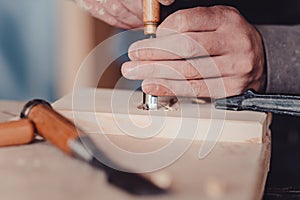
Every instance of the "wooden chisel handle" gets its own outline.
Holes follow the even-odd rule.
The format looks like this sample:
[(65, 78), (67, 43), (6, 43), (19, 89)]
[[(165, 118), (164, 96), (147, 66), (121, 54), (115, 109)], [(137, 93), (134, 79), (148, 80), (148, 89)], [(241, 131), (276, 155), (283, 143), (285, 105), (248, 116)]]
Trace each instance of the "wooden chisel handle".
[(40, 135), (62, 150), (64, 152), (70, 155), (72, 154), (72, 150), (70, 148), (70, 143), (71, 141), (80, 137), (74, 124), (51, 108), (50, 104), (44, 101), (40, 100), (33, 100), (35, 101), (28, 102), (25, 106), (22, 112), (21, 116), (29, 119), (33, 122), (38, 133)]
[(6, 122), (4, 123), (0, 123), (0, 146), (7, 146), (20, 145), (29, 143), (33, 140), (35, 136), (34, 131), (34, 127), (30, 120), (26, 119), (22, 119), (22, 120)]
[[(128, 170), (121, 171), (117, 169), (124, 169), (117, 164), (104, 154), (105, 153), (98, 148), (88, 136), (88, 135), (77, 129), (73, 123), (55, 111), (46, 101), (40, 100), (32, 100), (25, 105), (21, 113), (21, 118), (26, 118), (33, 122), (38, 133), (64, 152), (70, 155), (81, 159), (87, 162), (94, 167), (104, 170), (106, 172), (109, 182), (131, 193), (138, 194), (162, 194), (167, 190), (158, 182), (141, 176), (135, 173), (125, 172)], [(92, 155), (98, 155), (102, 160), (100, 161)]]
[(143, 0), (143, 12), (144, 30), (144, 34), (147, 35), (151, 35), (151, 34), (155, 35), (156, 33), (156, 28), (158, 23), (160, 19), (160, 6), (158, 0)]

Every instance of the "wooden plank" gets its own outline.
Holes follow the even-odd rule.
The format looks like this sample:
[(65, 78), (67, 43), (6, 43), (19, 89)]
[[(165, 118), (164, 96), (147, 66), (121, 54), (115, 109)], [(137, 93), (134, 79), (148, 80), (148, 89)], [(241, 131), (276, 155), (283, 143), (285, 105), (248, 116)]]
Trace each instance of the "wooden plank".
[[(0, 194), (2, 199), (21, 200), (31, 200), (38, 199), (42, 196), (44, 200), (51, 200), (55, 199), (60, 200), (68, 199), (77, 200), (85, 199), (94, 200), (101, 198), (106, 199), (116, 199), (135, 200), (139, 199), (176, 200), (187, 199), (191, 200), (195, 199), (250, 200), (256, 200), (261, 198), (268, 167), (269, 145), (261, 144), (221, 142), (217, 144), (211, 153), (203, 159), (198, 158), (199, 149), (202, 143), (201, 141), (196, 141), (177, 161), (158, 171), (167, 173), (173, 177), (171, 191), (168, 195), (160, 196), (143, 197), (130, 195), (108, 184), (102, 171), (98, 171), (80, 161), (70, 158), (51, 145), (47, 142), (39, 142), (28, 145), (15, 147), (0, 148), (0, 162), (1, 166), (0, 175), (2, 177), (0, 181)], [(133, 148), (147, 150), (151, 149), (163, 140), (169, 140), (160, 138), (150, 143), (140, 145), (123, 136), (114, 135), (110, 139), (125, 149), (133, 151)], [(114, 158), (119, 157), (122, 164), (133, 165), (137, 166), (139, 162), (134, 162), (111, 152)], [(179, 139), (175, 142), (179, 147), (184, 140)], [(167, 158), (162, 155), (161, 159)], [(99, 146), (100, 141), (96, 140)]]
[[(148, 111), (137, 109), (142, 101), (142, 93), (124, 90), (92, 89), (85, 89), (64, 97), (53, 105), (59, 112), (73, 120), (88, 133), (114, 160), (118, 160), (123, 166), (143, 172), (163, 165), (164, 161), (170, 161), (171, 156), (175, 163), (163, 169), (175, 176), (175, 182), (172, 189), (175, 199), (261, 199), (269, 167), (270, 155), (270, 134), (269, 127), (271, 120), (271, 116), (264, 113), (251, 112), (247, 111), (239, 112), (215, 110), (212, 104), (195, 104), (193, 99), (179, 99), (179, 104), (173, 105), (172, 111)], [(137, 158), (130, 155), (143, 154), (147, 155), (165, 147), (171, 139), (176, 144), (174, 150), (164, 155), (161, 151), (158, 160), (153, 157)], [(187, 153), (181, 154), (177, 151), (181, 147), (187, 145), (191, 141), (196, 141), (191, 146), (192, 154)], [(200, 152), (206, 144), (212, 145), (210, 151), (203, 156)], [(174, 155), (180, 155), (176, 160)], [(160, 97), (161, 102), (166, 101)]]
[[(0, 148), (0, 163), (2, 167), (0, 171), (0, 195), (3, 199), (22, 200), (39, 199), (42, 195), (44, 200), (61, 199), (70, 199), (74, 200), (85, 199), (95, 200), (100, 198), (109, 199), (157, 199), (161, 200), (174, 199), (222, 199), (238, 200), (243, 199), (248, 200), (261, 199), (269, 167), (270, 155), (270, 132), (262, 134), (265, 138), (261, 139), (262, 143), (245, 142), (244, 140), (231, 142), (218, 141), (209, 153), (199, 160), (199, 153), (205, 142), (200, 140), (192, 141), (188, 139), (162, 137), (155, 137), (147, 139), (120, 134), (101, 134), (94, 132), (88, 133), (100, 148), (106, 152), (112, 159), (129, 168), (141, 171), (157, 168), (157, 172), (166, 173), (172, 177), (172, 184), (170, 194), (159, 196), (144, 197), (130, 195), (112, 186), (106, 181), (104, 173), (89, 166), (77, 160), (70, 158), (51, 145), (47, 142), (38, 142), (28, 145), (4, 148)], [(0, 102), (1, 111), (5, 110), (14, 113), (22, 107), (23, 103)], [(163, 151), (164, 147), (172, 143), (171, 151)], [(66, 100), (69, 96), (53, 105), (56, 107)], [(182, 147), (187, 147), (184, 152), (175, 152)], [(81, 101), (85, 101), (89, 97), (83, 94)], [(239, 116), (231, 119), (238, 122)], [(71, 107), (64, 104), (65, 108)], [(66, 110), (62, 112), (72, 112)], [(251, 121), (246, 123), (255, 123)], [(86, 112), (78, 112), (81, 114)]]
[[(142, 96), (141, 92), (133, 92), (128, 90), (88, 89), (73, 93), (64, 97), (53, 104), (54, 107), (67, 117), (75, 119), (76, 123), (87, 132), (92, 133), (96, 133), (126, 135), (148, 138), (153, 136), (167, 138), (176, 138), (202, 140), (235, 142), (258, 143), (262, 143), (269, 137), (266, 133), (270, 123), (270, 118), (264, 113), (245, 111), (238, 112), (218, 110), (214, 109), (213, 104), (195, 104), (192, 99), (183, 98), (179, 100), (179, 104), (172, 105), (173, 111), (165, 111), (162, 109), (158, 111), (147, 111), (136, 108), (142, 103)], [(160, 101), (164, 104), (164, 99)]]

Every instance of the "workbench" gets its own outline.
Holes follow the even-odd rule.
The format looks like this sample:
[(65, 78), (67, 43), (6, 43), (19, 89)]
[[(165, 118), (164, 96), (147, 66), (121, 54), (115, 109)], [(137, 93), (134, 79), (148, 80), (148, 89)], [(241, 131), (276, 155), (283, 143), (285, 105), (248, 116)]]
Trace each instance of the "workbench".
[[(230, 200), (251, 199), (260, 199), (262, 196), (269, 166), (270, 156), (270, 140), (265, 140), (261, 143), (251, 142), (247, 143), (231, 142), (218, 142), (213, 149), (206, 157), (199, 159), (199, 150), (203, 141), (198, 140), (194, 141), (183, 155), (171, 164), (159, 170), (172, 175), (173, 179), (172, 191), (166, 195), (145, 197), (135, 196), (126, 193), (121, 190), (110, 185), (106, 180), (105, 174), (101, 171), (97, 170), (82, 162), (67, 156), (59, 150), (46, 141), (38, 140), (32, 144), (10, 147), (4, 147), (0, 148), (0, 163), (1, 167), (0, 174), (0, 195), (1, 199), (21, 200), (33, 200), (38, 199), (51, 200), (84, 199), (88, 200), (99, 199), (191, 199), (226, 199)], [(171, 139), (165, 138), (158, 138), (154, 139), (149, 143), (145, 142), (137, 143), (127, 138), (120, 135), (110, 135), (109, 138), (117, 143), (125, 149), (142, 149), (146, 151), (169, 141)], [(11, 118), (11, 113), (18, 114), (25, 103), (20, 102), (6, 101), (0, 101), (0, 109), (5, 112), (0, 113), (0, 121), (4, 121)], [(173, 143), (179, 147), (187, 140), (179, 138)], [(124, 164), (134, 165), (136, 164), (125, 160)]]

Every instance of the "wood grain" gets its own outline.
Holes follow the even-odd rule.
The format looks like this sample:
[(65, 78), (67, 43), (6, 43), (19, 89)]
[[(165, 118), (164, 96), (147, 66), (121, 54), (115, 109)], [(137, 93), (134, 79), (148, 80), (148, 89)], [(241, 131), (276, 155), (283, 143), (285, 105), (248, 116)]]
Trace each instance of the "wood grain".
[(212, 104), (195, 104), (192, 99), (185, 99), (179, 100), (179, 104), (172, 106), (177, 108), (172, 111), (165, 111), (161, 109), (158, 111), (147, 111), (136, 108), (142, 103), (142, 96), (141, 92), (135, 92), (127, 90), (91, 89), (77, 91), (64, 97), (52, 105), (61, 113), (75, 121), (83, 130), (89, 133), (98, 133), (118, 135), (129, 135), (139, 137), (151, 138), (152, 136), (164, 138), (175, 138), (199, 140), (205, 140), (225, 142), (262, 143), (269, 138), (268, 131), (272, 116), (265, 113), (246, 111), (237, 112), (233, 111), (216, 110)]
[[(210, 200), (214, 199), (231, 200), (254, 200), (261, 199), (269, 167), (270, 155), (270, 133), (268, 132), (263, 143), (231, 142), (219, 141), (205, 158), (199, 160), (199, 150), (205, 141), (196, 140), (191, 145), (178, 159), (157, 171), (170, 174), (173, 178), (171, 192), (167, 195), (147, 197), (133, 196), (111, 186), (107, 181), (104, 173), (65, 155), (47, 142), (41, 142), (19, 147), (0, 148), (0, 163), (1, 167), (0, 174), (0, 195), (2, 199), (23, 200), (33, 200), (42, 198), (46, 200), (62, 200), (66, 199), (79, 200), (83, 199), (96, 200), (100, 197), (106, 199), (122, 199), (126, 200), (147, 199), (167, 200), (198, 199)], [(136, 168), (152, 165), (161, 160), (166, 160), (172, 154), (162, 154), (155, 160), (132, 159), (116, 152), (116, 148), (108, 145), (107, 139), (116, 146), (126, 151), (141, 154), (154, 151), (174, 140), (170, 138), (155, 137), (150, 140), (139, 139), (124, 135), (109, 135), (89, 133), (97, 145), (103, 149), (114, 159), (124, 166)], [(84, 92), (78, 101), (82, 102), (81, 107), (76, 108), (79, 112), (86, 108), (99, 110), (99, 104), (112, 97), (100, 92), (101, 98), (95, 98), (94, 104), (84, 107), (90, 102)], [(54, 105), (61, 106), (64, 102), (64, 108), (72, 108), (72, 104), (77, 105), (76, 98), (72, 99), (67, 96)], [(248, 116), (244, 114), (235, 114), (229, 118), (236, 121), (248, 121), (241, 118)], [(267, 115), (248, 113), (250, 117), (259, 121)], [(188, 140), (177, 138), (174, 142), (175, 148), (180, 146)], [(0, 102), (1, 108), (7, 108), (10, 102)], [(102, 109), (110, 110), (112, 104), (105, 104)], [(120, 100), (124, 106), (126, 101)], [(239, 129), (241, 135), (245, 131)], [(12, 107), (6, 111), (15, 110)], [(22, 107), (23, 103), (16, 105)]]

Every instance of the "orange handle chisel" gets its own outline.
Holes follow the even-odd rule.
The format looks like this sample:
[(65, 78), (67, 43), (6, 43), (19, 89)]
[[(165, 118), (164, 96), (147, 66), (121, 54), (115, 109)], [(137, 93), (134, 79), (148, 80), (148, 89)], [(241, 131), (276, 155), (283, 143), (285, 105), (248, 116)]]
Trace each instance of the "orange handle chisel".
[[(21, 118), (26, 118), (32, 121), (38, 133), (57, 147), (67, 154), (85, 161), (96, 168), (104, 170), (110, 183), (123, 189), (130, 193), (139, 195), (152, 194), (161, 194), (166, 192), (166, 188), (157, 182), (135, 173), (127, 172), (128, 170), (120, 166), (110, 159), (102, 150), (97, 147), (87, 134), (84, 133), (79, 129), (73, 123), (57, 112), (46, 102), (42, 100), (34, 100), (27, 103), (21, 113)], [(101, 161), (96, 158), (101, 158)]]
[(30, 120), (26, 119), (21, 119), (21, 120), (2, 123), (0, 123), (0, 146), (9, 146), (27, 144), (33, 141), (33, 140), (35, 136), (34, 126)]
[[(35, 131), (40, 135), (67, 154), (85, 161), (96, 168), (104, 170), (110, 183), (123, 189), (130, 193), (139, 195), (152, 194), (160, 194), (165, 193), (167, 188), (154, 179), (148, 178), (138, 174), (129, 172), (108, 158), (103, 151), (96, 146), (91, 139), (66, 118), (54, 110), (48, 102), (37, 99), (28, 102), (24, 107), (21, 113), (21, 120), (8, 122), (0, 124), (0, 146), (7, 146), (24, 144), (29, 143), (34, 139)], [(101, 162), (94, 156), (96, 155), (101, 158)]]

